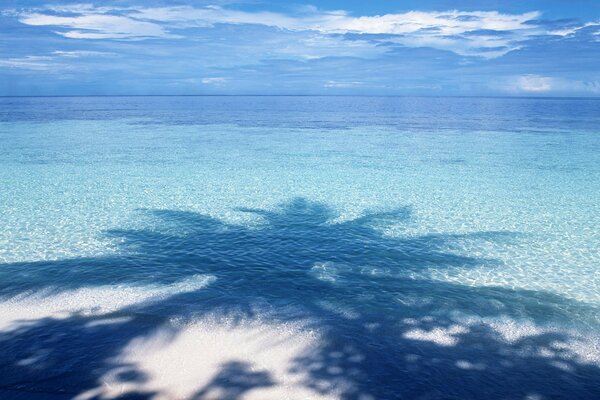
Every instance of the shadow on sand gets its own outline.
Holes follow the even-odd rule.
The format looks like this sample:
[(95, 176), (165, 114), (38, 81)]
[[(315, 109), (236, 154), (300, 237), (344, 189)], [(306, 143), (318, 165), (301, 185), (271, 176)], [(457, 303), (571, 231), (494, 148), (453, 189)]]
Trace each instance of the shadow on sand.
[[(0, 266), (0, 296), (6, 301), (34, 293), (50, 296), (63, 291), (119, 284), (168, 285), (199, 274), (214, 276), (216, 280), (201, 289), (172, 294), (160, 299), (127, 306), (109, 314), (73, 313), (64, 318), (44, 318), (25, 322), (0, 332), (0, 398), (7, 399), (70, 398), (98, 387), (106, 373), (118, 371), (119, 380), (140, 388), (150, 378), (134, 366), (118, 361), (118, 356), (132, 340), (149, 336), (168, 326), (174, 339), (179, 332), (169, 321), (194, 321), (207, 316), (226, 317), (230, 323), (258, 317), (259, 310), (268, 309), (267, 318), (274, 323), (300, 322), (320, 333), (318, 346), (294, 358), (288, 370), (305, 372), (303, 385), (313, 391), (345, 399), (533, 399), (557, 398), (600, 399), (600, 370), (596, 364), (584, 362), (569, 351), (570, 334), (555, 330), (542, 330), (507, 340), (488, 324), (479, 322), (464, 325), (464, 317), (527, 320), (538, 325), (572, 323), (572, 309), (585, 313), (587, 306), (549, 293), (491, 287), (472, 287), (423, 278), (425, 269), (466, 268), (494, 262), (449, 253), (443, 249), (459, 240), (510, 240), (510, 233), (485, 233), (469, 235), (433, 235), (404, 238), (387, 238), (374, 228), (377, 224), (409, 220), (409, 209), (370, 215), (345, 223), (329, 223), (336, 215), (324, 204), (297, 199), (281, 206), (278, 211), (240, 210), (260, 216), (265, 225), (252, 228), (228, 225), (215, 219), (194, 213), (177, 211), (146, 211), (159, 221), (159, 229), (110, 231), (108, 235), (122, 240), (122, 251), (116, 256), (44, 262), (5, 264)], [(209, 382), (198, 388), (193, 398), (240, 399), (258, 389), (278, 384), (269, 370), (257, 370), (249, 363), (234, 359), (226, 361)], [(153, 398), (161, 393), (141, 389), (128, 391), (118, 398), (137, 399)], [(203, 368), (203, 359), (197, 359), (197, 368)]]

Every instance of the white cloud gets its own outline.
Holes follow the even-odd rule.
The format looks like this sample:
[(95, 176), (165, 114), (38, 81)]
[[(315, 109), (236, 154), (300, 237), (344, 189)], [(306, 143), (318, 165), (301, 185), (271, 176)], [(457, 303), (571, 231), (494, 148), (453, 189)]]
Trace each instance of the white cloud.
[(47, 5), (44, 9), (57, 13), (73, 13), (77, 14), (92, 13), (107, 13), (115, 9), (110, 7), (99, 7), (89, 3), (82, 4), (75, 4), (53, 5)]
[(91, 57), (106, 57), (118, 55), (116, 53), (95, 51), (87, 51), (83, 50), (69, 51), (56, 50), (51, 52), (46, 55), (29, 55), (21, 57), (4, 58), (0, 58), (0, 68), (7, 68), (22, 69), (38, 71), (47, 71), (61, 69), (63, 71), (72, 67), (66, 63), (68, 59)]
[(554, 92), (552, 93), (575, 94), (596, 94), (600, 93), (600, 81), (596, 80), (588, 80), (590, 81), (568, 79), (532, 74), (515, 76), (498, 79), (498, 82), (491, 85), (491, 88), (501, 90), (510, 93), (529, 93), (529, 94)]
[(100, 57), (113, 56), (117, 53), (108, 52), (90, 51), (80, 50), (75, 51), (56, 51), (52, 52), (53, 55), (63, 57), (71, 58), (94, 57)]
[[(354, 17), (342, 11), (322, 12), (310, 7), (305, 13), (295, 17), (272, 13), (255, 13), (234, 11), (217, 7), (198, 8), (184, 7), (167, 7), (142, 10), (134, 15), (138, 18), (177, 24), (181, 27), (188, 26), (211, 26), (218, 23), (239, 24), (258, 24), (293, 31), (315, 31), (325, 35), (350, 33), (393, 36), (379, 39), (370, 38), (377, 42), (392, 42), (411, 47), (431, 47), (451, 51), (463, 55), (477, 55), (488, 58), (498, 57), (520, 47), (517, 43), (532, 35), (542, 33), (540, 28), (527, 22), (540, 16), (539, 11), (520, 14), (503, 14), (496, 12), (463, 12), (455, 10), (446, 12), (427, 12), (413, 11), (405, 13)], [(466, 34), (483, 30), (496, 31), (504, 35), (482, 34)]]
[(600, 21), (597, 21), (593, 22), (589, 22), (579, 26), (567, 27), (568, 28), (559, 29), (548, 31), (548, 34), (553, 35), (560, 36), (564, 37), (571, 36), (579, 31), (579, 30), (593, 26), (598, 26), (600, 25)]
[(31, 13), (21, 17), (20, 22), (28, 25), (39, 26), (55, 26), (75, 29), (66, 32), (60, 31), (55, 33), (71, 38), (90, 39), (135, 39), (169, 37), (177, 37), (169, 33), (158, 24), (138, 20), (124, 16), (99, 14), (86, 14), (75, 16), (61, 16), (49, 15), (38, 13)]
[(372, 58), (386, 53), (389, 49), (384, 46), (379, 46), (366, 40), (346, 40), (341, 37), (308, 32), (304, 35), (297, 34), (292, 38), (287, 38), (276, 45), (271, 50), (274, 56), (292, 56), (307, 60), (321, 58), (329, 56)]
[(547, 92), (553, 89), (553, 78), (549, 77), (542, 76), (536, 75), (525, 75), (517, 78), (516, 84), (516, 88), (522, 91), (529, 92)]
[(412, 11), (400, 14), (388, 14), (380, 16), (351, 17), (344, 14), (329, 14), (320, 29), (331, 32), (351, 32), (377, 34), (397, 34), (418, 33), (426, 29), (436, 29), (435, 33), (429, 33), (441, 36), (461, 34), (470, 31), (484, 29), (502, 31), (510, 31), (524, 29), (530, 29), (524, 23), (539, 16), (539, 12), (534, 12), (512, 15), (495, 12), (463, 12), (455, 10), (447, 12), (428, 12)]
[(48, 62), (52, 60), (52, 57), (44, 56), (26, 56), (24, 57), (8, 58), (0, 59), (0, 67), (21, 69), (36, 70), (47, 70), (51, 68), (51, 64)]
[(201, 83), (207, 85), (218, 85), (223, 84), (227, 82), (227, 78), (221, 77), (207, 77), (201, 79)]
[[(376, 41), (395, 42), (408, 47), (420, 47), (424, 46), (453, 51), (462, 55), (480, 55), (487, 58), (500, 56), (519, 47), (516, 43), (534, 34), (540, 33), (539, 27), (526, 23), (540, 16), (539, 11), (520, 14), (503, 14), (496, 12), (463, 12), (454, 10), (446, 12), (427, 12), (413, 11), (405, 13), (354, 17), (343, 11), (321, 12), (314, 8), (307, 8), (306, 12), (296, 17), (292, 17), (270, 12), (244, 12), (215, 7), (196, 8), (188, 7), (163, 7), (141, 10), (131, 15), (142, 20), (174, 24), (179, 27), (206, 27), (218, 24), (255, 24), (293, 31), (315, 31), (325, 35), (350, 33), (376, 35), (391, 35), (395, 37), (381, 39), (371, 38)], [(463, 35), (478, 30), (489, 30), (513, 34), (500, 36), (488, 35)]]
[(412, 11), (405, 13), (354, 17), (342, 11), (321, 12), (311, 7), (310, 12), (295, 17), (269, 12), (246, 12), (216, 7), (193, 8), (187, 6), (183, 7), (167, 7), (142, 9), (130, 15), (136, 19), (167, 22), (175, 22), (192, 26), (208, 26), (219, 23), (238, 24), (257, 24), (291, 30), (312, 30), (324, 33), (398, 34), (414, 33), (433, 28), (437, 29), (436, 33), (428, 32), (440, 36), (461, 34), (470, 31), (484, 29), (502, 31), (510, 31), (524, 29), (531, 29), (532, 26), (524, 23), (540, 16), (540, 12), (531, 12), (520, 14), (502, 14), (494, 11), (488, 12), (464, 12), (455, 10), (444, 12), (430, 12)]
[(324, 87), (329, 88), (353, 88), (358, 87), (364, 84), (364, 82), (356, 81), (352, 81), (348, 82), (344, 81), (338, 81), (330, 80), (325, 82)]
[[(52, 26), (68, 29), (56, 31), (60, 35), (76, 39), (123, 39), (182, 38), (185, 28), (206, 28), (221, 24), (242, 24), (259, 25), (292, 32), (312, 31), (320, 38), (317, 46), (328, 46), (325, 38), (349, 34), (368, 35), (362, 39), (345, 37), (337, 39), (337, 43), (358, 43), (357, 49), (368, 47), (375, 49), (378, 45), (391, 44), (412, 47), (428, 47), (451, 51), (459, 55), (495, 58), (522, 47), (524, 41), (535, 35), (546, 34), (564, 36), (591, 24), (579, 27), (551, 31), (531, 21), (540, 17), (540, 13), (536, 11), (519, 14), (505, 14), (494, 11), (462, 11), (454, 10), (442, 12), (414, 11), (371, 16), (353, 16), (344, 11), (323, 11), (313, 7), (302, 7), (296, 15), (289, 15), (265, 11), (251, 12), (216, 6), (193, 7), (184, 6), (136, 8), (128, 7), (97, 7), (87, 4), (48, 7), (22, 14), (20, 20), (24, 24), (40, 26)], [(313, 51), (314, 56), (308, 52), (305, 58), (321, 58), (320, 51)], [(351, 46), (342, 46), (347, 52), (351, 52)]]
[(165, 7), (141, 9), (131, 14), (132, 17), (142, 20), (176, 23), (180, 27), (205, 27), (220, 23), (225, 24), (253, 24), (277, 27), (287, 29), (291, 29), (300, 28), (299, 21), (297, 18), (285, 16), (286, 15), (270, 12), (247, 12), (223, 8), (215, 6), (209, 6), (201, 8), (197, 8), (186, 6), (180, 7)]

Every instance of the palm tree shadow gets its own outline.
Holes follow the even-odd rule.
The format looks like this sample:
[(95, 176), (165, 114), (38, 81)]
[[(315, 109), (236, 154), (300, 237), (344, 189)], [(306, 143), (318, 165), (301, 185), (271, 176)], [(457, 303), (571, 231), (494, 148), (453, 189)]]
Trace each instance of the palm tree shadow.
[(216, 376), (192, 397), (196, 399), (203, 399), (210, 398), (226, 400), (233, 400), (241, 398), (247, 392), (259, 388), (273, 386), (275, 383), (268, 372), (264, 371), (252, 371), (251, 366), (246, 363), (232, 361), (224, 364)]
[[(210, 315), (243, 321), (268, 308), (268, 318), (274, 322), (302, 322), (321, 333), (319, 345), (294, 358), (289, 372), (302, 371), (306, 377), (302, 384), (315, 392), (345, 399), (446, 398), (600, 398), (600, 370), (597, 365), (580, 360), (565, 348), (574, 339), (563, 331), (541, 331), (511, 340), (505, 340), (491, 324), (467, 322), (463, 316), (517, 320), (525, 318), (541, 326), (555, 323), (572, 325), (574, 310), (584, 316), (595, 311), (591, 307), (549, 293), (491, 287), (472, 287), (425, 278), (421, 271), (494, 265), (494, 261), (453, 254), (444, 249), (457, 240), (512, 240), (512, 233), (488, 232), (470, 235), (432, 235), (404, 238), (384, 237), (376, 227), (382, 223), (408, 221), (411, 210), (404, 208), (385, 213), (373, 213), (352, 221), (331, 224), (336, 215), (326, 205), (297, 198), (274, 211), (239, 209), (262, 218), (264, 225), (252, 228), (230, 225), (197, 213), (166, 210), (145, 211), (159, 221), (157, 230), (113, 230), (106, 234), (122, 241), (122, 252), (117, 256), (47, 262), (2, 264), (0, 296), (8, 301), (33, 290), (48, 296), (64, 291), (118, 284), (173, 284), (185, 278), (200, 275), (217, 277), (209, 286), (126, 307), (104, 316), (76, 312), (65, 318), (46, 318), (24, 322), (12, 330), (0, 331), (0, 346), (7, 350), (0, 354), (0, 394), (5, 398), (37, 398), (64, 393), (66, 398), (88, 391), (91, 398), (102, 398), (95, 390), (106, 373), (118, 374), (121, 382), (140, 386), (151, 378), (116, 358), (133, 339), (148, 336), (174, 319), (193, 321)], [(194, 398), (213, 398), (241, 399), (253, 390), (277, 384), (269, 371), (255, 371), (237, 359), (224, 364), (213, 380), (197, 391)], [(127, 392), (127, 398), (151, 398), (159, 393), (139, 390)], [(172, 337), (178, 336), (177, 328), (171, 328)]]

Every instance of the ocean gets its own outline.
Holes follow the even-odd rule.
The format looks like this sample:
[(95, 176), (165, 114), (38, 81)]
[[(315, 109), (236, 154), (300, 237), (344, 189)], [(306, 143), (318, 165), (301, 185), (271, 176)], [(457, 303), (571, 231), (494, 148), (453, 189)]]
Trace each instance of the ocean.
[(201, 399), (600, 399), (600, 99), (542, 98), (260, 96), (0, 97), (0, 350), (0, 397), (4, 399), (54, 398)]

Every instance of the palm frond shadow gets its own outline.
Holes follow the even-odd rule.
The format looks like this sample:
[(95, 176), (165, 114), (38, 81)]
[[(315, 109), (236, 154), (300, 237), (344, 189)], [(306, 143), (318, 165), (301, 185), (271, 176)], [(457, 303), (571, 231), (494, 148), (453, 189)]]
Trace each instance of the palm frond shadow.
[[(598, 398), (600, 394), (600, 368), (573, 356), (564, 346), (573, 338), (559, 331), (546, 331), (506, 341), (491, 326), (481, 323), (461, 326), (460, 317), (527, 319), (537, 324), (570, 323), (573, 309), (582, 313), (595, 311), (583, 304), (548, 293), (492, 287), (473, 287), (427, 279), (416, 273), (425, 269), (472, 267), (495, 261), (453, 254), (443, 250), (457, 240), (511, 240), (512, 234), (504, 232), (487, 232), (471, 235), (432, 235), (404, 238), (384, 237), (374, 226), (383, 221), (408, 221), (411, 210), (404, 208), (387, 213), (371, 214), (349, 222), (331, 223), (335, 215), (326, 205), (297, 198), (274, 211), (239, 209), (262, 217), (265, 225), (253, 228), (230, 225), (197, 213), (165, 210), (145, 211), (161, 222), (158, 230), (116, 230), (106, 233), (123, 241), (123, 251), (118, 256), (2, 265), (1, 297), (8, 299), (28, 291), (42, 291), (48, 294), (66, 290), (124, 283), (170, 284), (201, 273), (217, 278), (207, 287), (128, 307), (108, 315), (73, 314), (64, 319), (46, 318), (23, 323), (18, 328), (0, 333), (0, 393), (5, 398), (39, 398), (63, 393), (67, 398), (95, 388), (108, 371), (118, 372), (121, 381), (138, 385), (150, 379), (131, 365), (124, 364), (115, 357), (134, 339), (150, 335), (173, 319), (194, 320), (211, 315), (240, 321), (255, 317), (264, 309), (272, 322), (302, 322), (321, 333), (319, 346), (295, 358), (289, 371), (305, 371), (304, 386), (322, 394), (334, 394), (341, 399), (484, 398)], [(253, 390), (277, 384), (269, 371), (256, 371), (240, 360), (228, 360), (208, 385), (198, 390), (194, 398), (203, 399), (218, 391), (220, 398), (240, 399)], [(152, 398), (157, 392), (128, 392), (123, 398)], [(417, 337), (438, 332), (445, 338), (441, 342)], [(123, 317), (121, 322), (106, 324), (92, 322)], [(171, 328), (172, 337), (178, 336), (177, 328)]]

